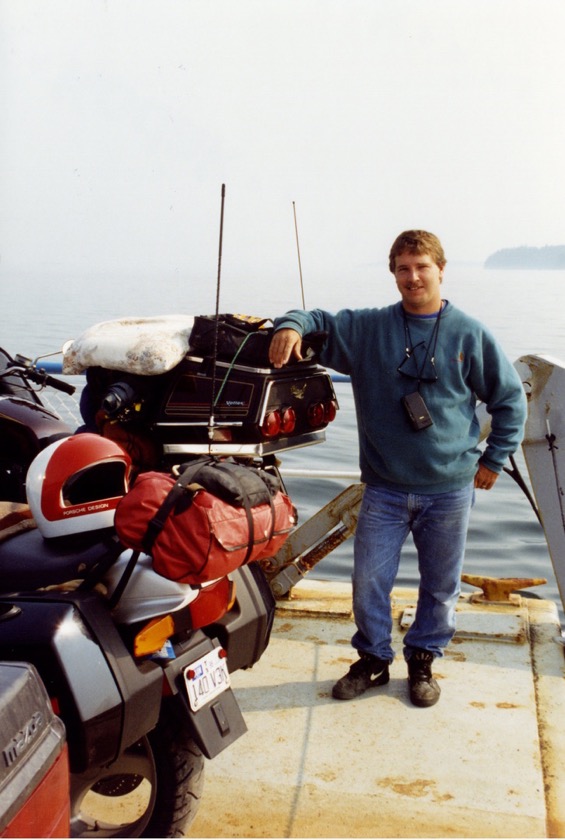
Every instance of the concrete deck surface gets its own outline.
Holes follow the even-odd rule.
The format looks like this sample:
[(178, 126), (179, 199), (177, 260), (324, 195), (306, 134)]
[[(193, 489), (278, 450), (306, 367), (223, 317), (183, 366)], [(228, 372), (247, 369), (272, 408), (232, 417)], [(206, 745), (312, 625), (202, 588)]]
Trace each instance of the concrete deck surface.
[(469, 595), (460, 599), (459, 630), (443, 658), (434, 662), (434, 673), (443, 691), (438, 705), (427, 709), (413, 708), (408, 698), (406, 668), (402, 655), (402, 624), (408, 623), (415, 603), (415, 592), (394, 591), (396, 658), (391, 668), (391, 682), (352, 701), (335, 701), (330, 688), (356, 657), (349, 644), (353, 630), (350, 587), (346, 584), (305, 580), (295, 589), (291, 602), (280, 602), (270, 645), (260, 662), (251, 671), (232, 674), (232, 684), (250, 731), (206, 766), (206, 785), (200, 809), (190, 831), (190, 837), (535, 837), (565, 836), (565, 690), (563, 649), (554, 640), (560, 631), (556, 610), (551, 603), (512, 595), (513, 604), (474, 605)]

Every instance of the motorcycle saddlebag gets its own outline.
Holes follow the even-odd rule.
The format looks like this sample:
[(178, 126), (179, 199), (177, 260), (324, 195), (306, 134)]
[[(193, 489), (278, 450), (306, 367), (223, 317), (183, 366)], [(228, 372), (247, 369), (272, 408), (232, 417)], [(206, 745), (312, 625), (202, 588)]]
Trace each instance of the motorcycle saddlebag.
[[(231, 503), (201, 486), (202, 476), (198, 474), (198, 484), (189, 483), (195, 471), (180, 476), (177, 481), (171, 476), (157, 472), (141, 473), (133, 487), (119, 502), (115, 517), (115, 526), (121, 541), (130, 548), (151, 554), (155, 571), (165, 577), (178, 582), (196, 585), (225, 576), (243, 564), (273, 556), (282, 545), (296, 522), (296, 513), (290, 498), (279, 490), (273, 495), (267, 490), (268, 501), (256, 505)], [(239, 465), (232, 465), (244, 471), (250, 468)]]

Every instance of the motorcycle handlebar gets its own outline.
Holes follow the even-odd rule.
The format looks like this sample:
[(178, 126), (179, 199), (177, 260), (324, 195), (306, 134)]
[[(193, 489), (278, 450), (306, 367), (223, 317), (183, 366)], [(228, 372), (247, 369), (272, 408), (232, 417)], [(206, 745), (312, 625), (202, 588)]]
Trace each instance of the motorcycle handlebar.
[(72, 396), (77, 389), (73, 385), (64, 381), (51, 376), (42, 369), (33, 367), (26, 364), (22, 365), (12, 362), (0, 373), (0, 378), (14, 375), (18, 375), (24, 379), (28, 379), (41, 386), (48, 386)]
[(40, 369), (36, 370), (27, 370), (26, 375), (31, 379), (38, 384), (48, 386), (70, 395), (74, 394), (76, 387), (68, 383), (51, 376)]
[(66, 382), (47, 375), (45, 379), (45, 384), (58, 390), (70, 395), (74, 394), (77, 388), (71, 384)]

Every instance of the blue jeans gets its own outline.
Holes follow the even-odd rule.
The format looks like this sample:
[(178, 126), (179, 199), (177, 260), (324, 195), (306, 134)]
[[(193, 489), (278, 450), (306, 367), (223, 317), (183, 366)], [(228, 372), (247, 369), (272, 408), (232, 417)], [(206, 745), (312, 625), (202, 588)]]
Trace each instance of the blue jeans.
[(369, 653), (389, 662), (395, 658), (392, 643), (392, 620), (390, 596), (398, 571), (402, 547), (410, 531), (417, 549), (420, 584), (415, 621), (406, 634), (404, 642), (404, 655), (407, 660), (416, 648), (426, 650), (439, 657), (455, 632), (455, 608), (460, 591), (460, 583), (470, 511), (474, 500), (474, 488), (471, 484), (461, 490), (435, 495), (417, 495), (371, 486), (365, 488), (354, 541), (353, 608), (357, 630), (352, 639), (352, 644), (358, 651)]

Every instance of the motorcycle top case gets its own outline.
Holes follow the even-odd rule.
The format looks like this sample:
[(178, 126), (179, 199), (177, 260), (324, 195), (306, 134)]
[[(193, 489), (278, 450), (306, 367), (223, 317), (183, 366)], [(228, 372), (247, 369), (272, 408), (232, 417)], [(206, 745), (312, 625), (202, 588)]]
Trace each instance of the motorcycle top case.
[(282, 545), (296, 522), (296, 513), (290, 498), (279, 490), (270, 501), (250, 508), (252, 519), (250, 524), (247, 507), (230, 504), (206, 489), (188, 489), (178, 499), (154, 538), (149, 551), (146, 538), (151, 524), (176, 484), (172, 476), (157, 472), (147, 472), (139, 475), (133, 487), (120, 501), (116, 510), (115, 525), (120, 540), (128, 547), (151, 554), (155, 571), (165, 577), (178, 582), (196, 585), (223, 577), (245, 563), (272, 557)]

